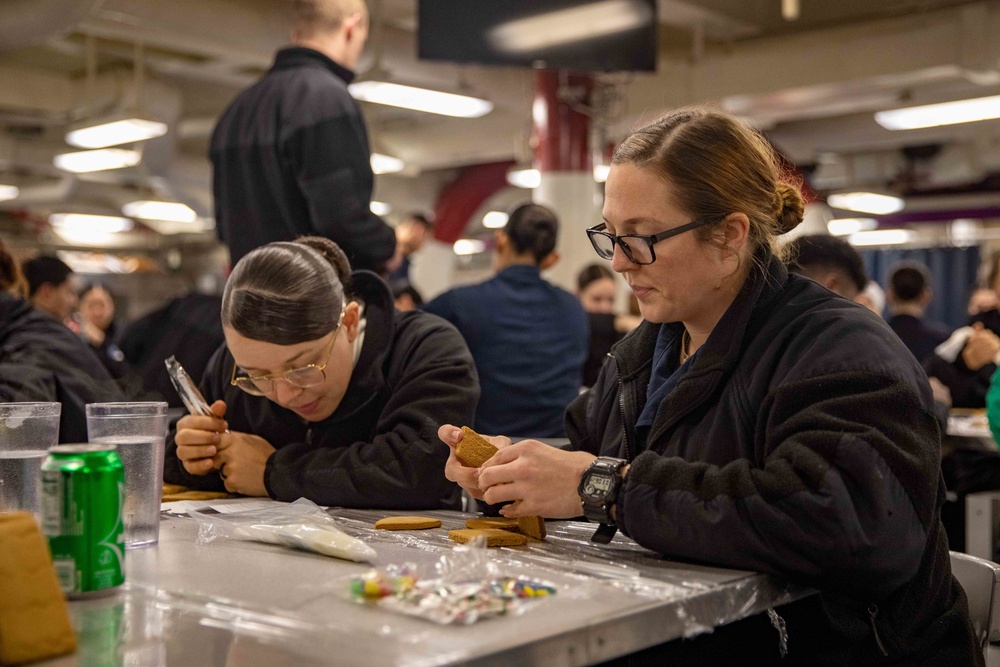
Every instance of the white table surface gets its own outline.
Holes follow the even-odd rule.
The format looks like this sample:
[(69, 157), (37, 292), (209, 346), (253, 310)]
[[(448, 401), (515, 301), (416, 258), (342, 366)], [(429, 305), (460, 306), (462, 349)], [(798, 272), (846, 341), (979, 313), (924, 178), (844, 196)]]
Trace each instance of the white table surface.
[[(539, 577), (555, 584), (559, 593), (523, 614), (488, 619), (469, 626), (444, 626), (353, 602), (347, 594), (347, 581), (372, 567), (266, 544), (225, 540), (202, 546), (195, 544), (199, 525), (190, 518), (164, 517), (158, 546), (127, 552), (127, 585), (113, 596), (69, 603), (80, 642), (78, 653), (44, 664), (61, 667), (75, 665), (184, 666), (435, 665), (588, 665), (677, 638), (699, 634), (714, 627), (808, 595), (809, 591), (771, 576), (667, 561), (620, 535), (608, 546), (590, 544), (591, 524), (548, 521), (548, 539), (522, 547), (488, 550), (503, 575)], [(455, 512), (419, 512), (443, 519), (444, 528), (424, 531), (390, 532), (370, 529), (376, 519), (401, 512), (330, 509), (342, 530), (368, 541), (379, 553), (377, 565), (412, 562), (428, 568), (455, 545), (447, 537), (447, 529), (462, 528), (468, 515)]]

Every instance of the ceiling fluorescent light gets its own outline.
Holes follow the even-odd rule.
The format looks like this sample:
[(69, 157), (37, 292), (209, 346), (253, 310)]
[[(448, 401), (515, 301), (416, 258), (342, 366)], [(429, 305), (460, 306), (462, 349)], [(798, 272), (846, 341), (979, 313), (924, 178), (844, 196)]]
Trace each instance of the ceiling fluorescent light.
[(875, 119), (878, 124), (889, 130), (907, 130), (981, 121), (1000, 118), (1000, 95), (987, 97), (962, 100), (875, 112)]
[(147, 140), (164, 135), (168, 128), (165, 123), (137, 118), (128, 118), (89, 126), (67, 132), (65, 139), (70, 145), (82, 148), (93, 149)]
[(19, 193), (19, 188), (15, 186), (9, 185), (0, 185), (0, 201), (12, 200), (18, 197)]
[(392, 211), (392, 207), (388, 203), (377, 201), (370, 201), (370, 209), (373, 214), (380, 216), (384, 216), (388, 214)]
[(183, 203), (175, 202), (141, 200), (128, 203), (122, 207), (122, 214), (134, 218), (185, 223), (193, 223), (198, 219), (195, 211)]
[(114, 255), (101, 252), (88, 252), (59, 250), (56, 255), (61, 259), (77, 274), (124, 274), (133, 273), (140, 267), (140, 261), (133, 257), (122, 259)]
[(130, 231), (134, 225), (130, 219), (116, 216), (96, 215), (76, 213), (57, 213), (49, 216), (49, 223), (55, 228), (61, 231), (77, 231), (96, 234), (109, 234)]
[(872, 230), (877, 228), (877, 221), (871, 218), (842, 218), (830, 220), (827, 224), (827, 227), (830, 234), (834, 236), (841, 236), (850, 235), (859, 232)]
[(382, 174), (398, 173), (404, 169), (404, 163), (401, 159), (378, 153), (373, 153), (370, 157), (370, 162), (373, 173), (377, 175)]
[(460, 255), (471, 255), (481, 253), (485, 251), (486, 246), (484, 241), (477, 239), (460, 239), (453, 244), (454, 253)]
[(633, 0), (606, 0), (578, 7), (547, 12), (528, 17), (505, 22), (490, 30), (487, 39), (495, 49), (511, 53), (527, 53), (546, 48), (607, 36), (641, 27), (649, 21), (650, 10), (644, 3)]
[(349, 85), (349, 92), (356, 99), (363, 101), (419, 111), (455, 117), (478, 118), (490, 112), (494, 106), (491, 102), (476, 98), (380, 81), (365, 81)]
[(848, 237), (848, 242), (854, 246), (873, 246), (903, 244), (910, 242), (913, 238), (913, 232), (902, 229), (888, 229), (884, 230), (863, 231), (852, 234)]
[(487, 228), (496, 229), (505, 227), (509, 218), (508, 214), (500, 211), (490, 211), (483, 216), (483, 226)]
[(830, 195), (827, 199), (828, 205), (834, 208), (880, 215), (892, 214), (904, 208), (904, 201), (898, 197), (867, 192), (850, 192)]
[(97, 150), (68, 153), (56, 155), (53, 161), (54, 165), (60, 169), (75, 173), (85, 173), (130, 167), (138, 164), (141, 160), (141, 153), (135, 150), (115, 149), (102, 149)]
[(538, 188), (541, 182), (540, 170), (532, 168), (516, 168), (508, 171), (506, 177), (507, 182), (512, 186), (529, 189)]

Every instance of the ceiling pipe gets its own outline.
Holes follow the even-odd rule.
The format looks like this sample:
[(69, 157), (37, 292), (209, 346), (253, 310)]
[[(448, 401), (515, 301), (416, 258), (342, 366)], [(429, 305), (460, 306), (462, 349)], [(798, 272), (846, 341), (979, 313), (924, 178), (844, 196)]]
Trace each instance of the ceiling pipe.
[(0, 51), (13, 50), (41, 44), (53, 37), (69, 32), (86, 19), (102, 4), (103, 0), (4, 0), (0, 5)]

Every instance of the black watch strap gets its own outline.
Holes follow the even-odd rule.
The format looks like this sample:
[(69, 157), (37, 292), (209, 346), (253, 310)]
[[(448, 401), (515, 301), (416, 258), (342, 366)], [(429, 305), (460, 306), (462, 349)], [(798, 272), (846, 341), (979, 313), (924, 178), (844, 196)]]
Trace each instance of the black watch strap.
[(590, 538), (592, 542), (600, 544), (609, 544), (617, 532), (618, 528), (616, 524), (601, 523), (594, 533)]
[[(584, 515), (590, 520), (601, 524), (601, 526), (592, 538), (592, 541), (606, 544), (612, 539), (617, 529), (610, 513), (618, 497), (622, 482), (620, 471), (628, 461), (609, 457), (597, 457), (582, 475), (578, 490), (583, 504)], [(605, 486), (605, 490), (595, 490), (595, 486)], [(595, 478), (604, 482), (600, 485), (595, 485)]]

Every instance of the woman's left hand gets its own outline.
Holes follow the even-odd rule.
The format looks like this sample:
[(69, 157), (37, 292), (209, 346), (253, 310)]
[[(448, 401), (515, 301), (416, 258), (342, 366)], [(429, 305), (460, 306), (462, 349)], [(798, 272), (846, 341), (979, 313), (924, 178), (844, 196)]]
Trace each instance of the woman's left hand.
[(525, 440), (502, 449), (480, 468), (478, 478), (484, 501), (491, 504), (514, 501), (500, 511), (506, 517), (532, 516), (536, 515), (548, 518), (574, 518), (583, 514), (582, 502), (578, 494), (578, 487), (583, 473), (596, 457), (586, 452), (566, 451), (532, 440)]
[(213, 463), (219, 470), (227, 491), (250, 496), (266, 497), (268, 495), (264, 481), (264, 474), (267, 461), (276, 450), (271, 444), (261, 437), (246, 433), (232, 431), (220, 434), (220, 440), (217, 446), (218, 453), (213, 457)]

